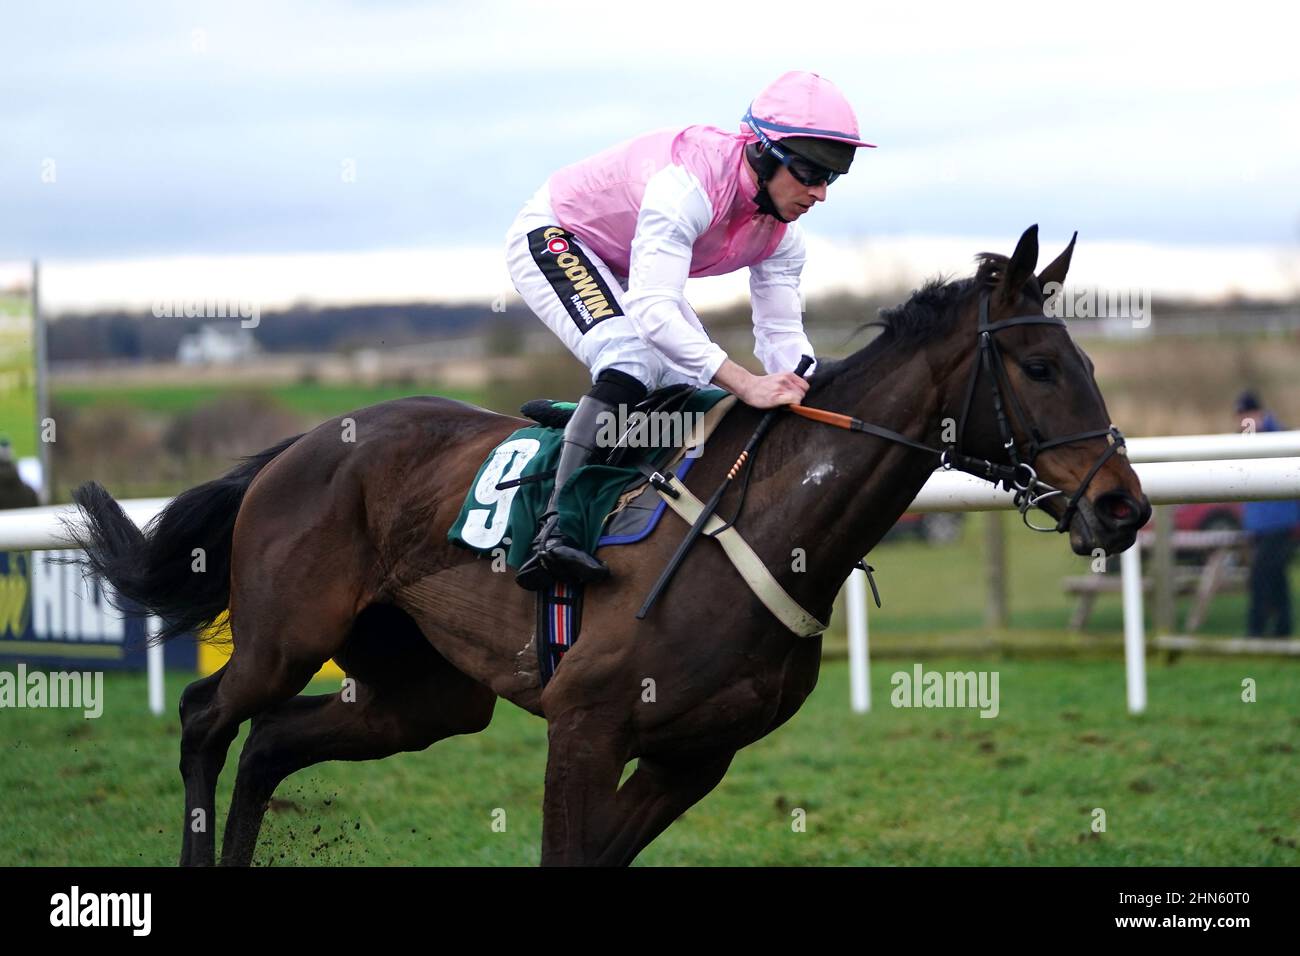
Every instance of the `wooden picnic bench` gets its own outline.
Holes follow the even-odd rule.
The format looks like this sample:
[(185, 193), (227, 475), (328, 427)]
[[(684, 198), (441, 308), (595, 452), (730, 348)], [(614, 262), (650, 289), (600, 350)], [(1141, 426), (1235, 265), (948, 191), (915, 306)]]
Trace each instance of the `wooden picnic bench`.
[[(1203, 555), (1204, 562), (1196, 566), (1174, 566), (1172, 573), (1172, 591), (1177, 596), (1195, 595), (1183, 626), (1187, 634), (1195, 633), (1203, 623), (1213, 599), (1219, 593), (1244, 591), (1248, 584), (1249, 573), (1247, 552), (1248, 534), (1240, 531), (1223, 530), (1219, 531), (1176, 531), (1171, 533), (1171, 546), (1175, 554)], [(1062, 582), (1063, 590), (1079, 599), (1069, 622), (1071, 630), (1085, 629), (1098, 595), (1122, 592), (1121, 576), (1112, 572), (1067, 576)], [(1141, 534), (1138, 542), (1146, 553), (1154, 547), (1155, 535)], [(1152, 575), (1144, 574), (1142, 584), (1145, 593), (1154, 592), (1155, 581)]]

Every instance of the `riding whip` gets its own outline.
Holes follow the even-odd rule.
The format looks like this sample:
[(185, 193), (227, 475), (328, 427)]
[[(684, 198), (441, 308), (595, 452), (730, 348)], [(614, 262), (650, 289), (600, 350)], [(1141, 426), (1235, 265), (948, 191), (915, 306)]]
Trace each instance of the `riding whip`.
[[(760, 422), (755, 431), (717, 489), (710, 498), (662, 572), (644, 603), (635, 615), (637, 619), (643, 619), (665, 589), (684, 560), (692, 545), (702, 533), (703, 529), (715, 512), (731, 482), (752, 455), (758, 444), (770, 428), (781, 408), (769, 409)], [(794, 371), (801, 378), (814, 361), (812, 356), (803, 355)]]

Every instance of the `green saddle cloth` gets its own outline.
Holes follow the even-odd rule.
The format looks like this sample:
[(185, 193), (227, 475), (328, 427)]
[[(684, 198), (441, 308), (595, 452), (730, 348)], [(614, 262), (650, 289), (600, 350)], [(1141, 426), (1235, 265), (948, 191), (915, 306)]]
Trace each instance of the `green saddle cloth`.
[[(519, 429), (492, 450), (479, 469), (460, 512), (448, 533), (450, 543), (488, 556), (503, 548), (508, 567), (518, 569), (531, 554), (532, 541), (554, 486), (553, 476), (498, 490), (498, 484), (555, 470), (563, 441), (564, 429), (537, 425)], [(558, 496), (559, 530), (590, 554), (595, 551), (604, 523), (625, 487), (642, 474), (634, 467), (588, 464), (576, 470)], [(729, 393), (722, 389), (701, 389), (692, 394), (679, 411), (689, 414), (703, 414)], [(673, 448), (651, 446), (646, 454), (657, 465), (669, 457)], [(646, 429), (652, 439), (656, 429)]]

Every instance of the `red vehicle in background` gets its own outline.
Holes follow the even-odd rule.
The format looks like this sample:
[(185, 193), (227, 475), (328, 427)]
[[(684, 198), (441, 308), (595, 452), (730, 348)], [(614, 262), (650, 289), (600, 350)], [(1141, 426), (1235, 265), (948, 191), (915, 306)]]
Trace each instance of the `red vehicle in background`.
[(1243, 505), (1239, 502), (1224, 502), (1222, 503), (1200, 503), (1177, 505), (1174, 510), (1174, 531), (1196, 531), (1241, 530), (1243, 526)]
[[(1200, 503), (1179, 505), (1174, 508), (1174, 531), (1241, 531), (1244, 526), (1244, 502), (1222, 502), (1220, 503)], [(1151, 521), (1141, 531), (1145, 534), (1153, 533), (1154, 526)], [(1293, 537), (1300, 539), (1300, 524), (1293, 531)]]
[(960, 538), (964, 521), (965, 515), (959, 512), (940, 512), (921, 514), (908, 512), (903, 514), (882, 541), (897, 540), (901, 537), (911, 535), (934, 545), (941, 545), (954, 543)]

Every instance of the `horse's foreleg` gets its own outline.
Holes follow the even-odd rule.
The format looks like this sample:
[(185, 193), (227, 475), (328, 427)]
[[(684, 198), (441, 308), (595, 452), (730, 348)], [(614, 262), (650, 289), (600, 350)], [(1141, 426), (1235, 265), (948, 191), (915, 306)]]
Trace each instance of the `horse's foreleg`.
[(223, 844), (222, 865), (250, 865), (265, 812), (277, 785), (292, 773), (327, 760), (359, 761), (384, 758), (396, 753), (422, 750), (444, 737), (481, 731), (489, 724), (496, 700), (495, 693), (464, 676), (443, 660), (433, 667), (417, 666), (398, 683), (356, 683), (349, 693), (294, 698), (256, 718), (241, 756)]
[(548, 720), (548, 756), (543, 807), (542, 865), (595, 865), (618, 827), (617, 790), (622, 771), (628, 759), (628, 739), (623, 725), (602, 711), (584, 708), (575, 708)]
[(734, 751), (713, 756), (665, 762), (646, 757), (639, 758), (637, 768), (619, 790), (617, 800), (620, 823), (598, 859), (600, 865), (627, 866), (647, 846), (692, 806), (714, 789), (724, 776), (734, 756)]

